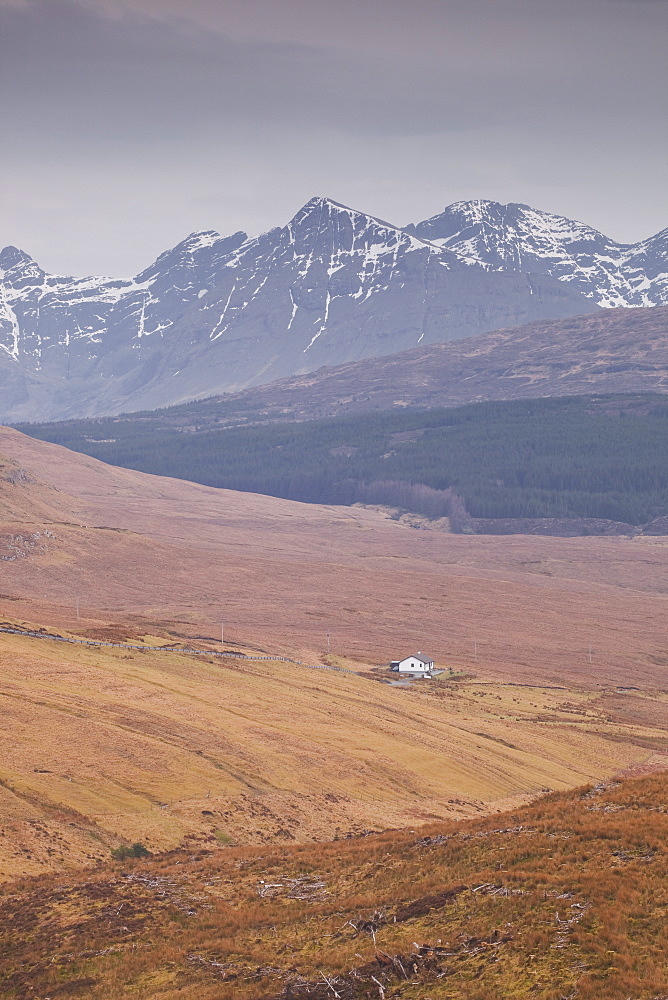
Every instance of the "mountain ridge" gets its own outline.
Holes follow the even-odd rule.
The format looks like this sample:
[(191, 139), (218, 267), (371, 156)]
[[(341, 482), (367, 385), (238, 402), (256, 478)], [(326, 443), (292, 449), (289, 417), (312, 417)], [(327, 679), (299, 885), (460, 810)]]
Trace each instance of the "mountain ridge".
[[(530, 209), (522, 217), (522, 254), (515, 253), (518, 222), (511, 237), (506, 224), (491, 234), (489, 218), (493, 203), (459, 203), (415, 227), (398, 227), (320, 196), (308, 201), (287, 224), (252, 238), (242, 231), (224, 237), (210, 229), (191, 234), (131, 279), (47, 275), (26, 252), (9, 246), (0, 253), (0, 420), (11, 421), (98, 415), (173, 404), (223, 391), (236, 391), (328, 365), (393, 354), (419, 345), (459, 339), (507, 326), (598, 311), (601, 295), (614, 298), (614, 305), (657, 304), (668, 299), (662, 267), (668, 256), (668, 240), (659, 232), (615, 264), (602, 259), (613, 243), (579, 223), (561, 220), (564, 233), (579, 227), (592, 235), (595, 259), (570, 244), (540, 257), (541, 220), (561, 219)], [(472, 236), (461, 213), (480, 216), (483, 204), (487, 214)], [(595, 270), (595, 280), (587, 280), (587, 268)], [(516, 266), (506, 266), (513, 253)]]

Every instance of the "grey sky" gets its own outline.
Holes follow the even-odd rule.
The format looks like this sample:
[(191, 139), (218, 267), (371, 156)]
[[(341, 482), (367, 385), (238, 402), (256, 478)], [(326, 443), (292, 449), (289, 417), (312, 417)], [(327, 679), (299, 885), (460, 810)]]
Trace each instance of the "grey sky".
[(323, 194), (400, 224), (430, 216), (457, 199), (479, 197), (519, 201), (584, 220), (620, 240), (635, 241), (667, 225), (668, 149), (665, 120), (668, 5), (660, 0), (255, 0), (0, 0), (0, 98), (3, 107), (2, 206), (0, 242), (20, 245), (50, 270), (72, 273), (132, 274), (195, 228), (256, 232), (285, 223), (312, 194)]

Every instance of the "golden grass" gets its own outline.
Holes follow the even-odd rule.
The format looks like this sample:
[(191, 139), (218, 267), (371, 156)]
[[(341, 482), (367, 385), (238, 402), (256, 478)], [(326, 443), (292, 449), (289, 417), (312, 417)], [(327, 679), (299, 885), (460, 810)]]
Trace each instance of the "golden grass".
[[(668, 760), (666, 539), (468, 538), (410, 529), (373, 511), (302, 505), (206, 488), (119, 470), (0, 428), (0, 515), (0, 598), (0, 618), (103, 640), (207, 644), (225, 617), (227, 641), (248, 652), (269, 651), (356, 670), (349, 676), (280, 663), (81, 647), (0, 634), (0, 949), (1, 997), (82, 995), (95, 1000), (259, 1000), (295, 997), (471, 998), (562, 997), (651, 1000), (666, 992), (668, 972), (659, 933), (668, 910), (665, 892), (665, 778), (651, 778), (584, 797), (562, 791), (584, 782), (664, 769)], [(378, 683), (377, 663), (425, 645), (456, 678), (399, 689)], [(187, 852), (109, 867), (110, 848), (136, 840), (161, 853), (182, 845)], [(327, 887), (302, 900), (289, 897), (290, 879), (308, 876)], [(512, 816), (472, 819), (519, 805), (549, 789), (562, 790)], [(348, 840), (349, 835), (395, 827), (404, 831)], [(331, 630), (333, 653), (324, 654), (326, 632)], [(466, 886), (444, 903), (443, 890)]]
[[(659, 766), (668, 747), (661, 717), (645, 724), (604, 713), (599, 692), (552, 690), (477, 679), (415, 683), (409, 690), (381, 684), (367, 667), (354, 676), (270, 661), (243, 661), (193, 655), (83, 647), (21, 636), (0, 635), (0, 712), (1, 877), (97, 862), (119, 843), (143, 842), (156, 852), (182, 844), (301, 842), (495, 811), (550, 789), (564, 789), (654, 760)], [(644, 702), (661, 710), (665, 697), (645, 695)]]
[(663, 933), (668, 906), (666, 774), (589, 789), (552, 794), (514, 812), (476, 820), (436, 824), (418, 834), (401, 831), (327, 844), (201, 850), (100, 868), (82, 874), (25, 880), (5, 887), (0, 906), (0, 994), (11, 1000), (30, 996), (84, 995), (92, 1000), (261, 1000), (333, 996), (333, 988), (343, 1000), (380, 996), (418, 1000), (495, 1000), (583, 998), (590, 1000), (659, 1000), (668, 984), (668, 960)]

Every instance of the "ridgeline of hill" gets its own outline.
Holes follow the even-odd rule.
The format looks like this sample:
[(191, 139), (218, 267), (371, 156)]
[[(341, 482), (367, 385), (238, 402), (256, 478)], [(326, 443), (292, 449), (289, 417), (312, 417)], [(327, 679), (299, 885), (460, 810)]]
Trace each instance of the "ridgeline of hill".
[[(304, 353), (294, 367), (302, 373), (205, 399), (197, 416), (223, 427), (260, 422), (317, 419), (355, 413), (413, 407), (430, 408), (496, 400), (598, 393), (668, 392), (668, 305), (649, 307), (595, 309), (593, 313), (511, 326), (452, 342), (452, 326), (443, 318), (442, 341), (387, 354), (391, 347), (385, 336), (376, 344), (380, 355), (304, 371)], [(71, 418), (85, 414), (100, 415), (164, 405), (165, 400), (203, 399), (205, 392), (220, 393), (219, 386), (229, 385), (229, 366), (207, 372), (204, 382), (190, 349), (173, 371), (175, 360), (163, 341), (153, 369), (147, 360), (141, 372), (134, 371), (135, 358), (130, 361), (131, 377), (126, 370), (110, 379), (117, 357), (93, 378), (94, 386), (74, 386), (75, 372), (64, 362), (49, 390), (43, 371), (26, 394), (19, 365), (8, 358), (8, 378), (0, 408), (6, 422)], [(273, 364), (285, 348), (294, 361), (294, 344), (273, 343)], [(172, 372), (161, 391), (161, 362)], [(318, 338), (314, 348), (331, 339), (332, 331)], [(162, 412), (179, 416), (178, 405)], [(141, 350), (153, 350), (149, 337)], [(480, 321), (468, 314), (465, 325)], [(463, 312), (471, 314), (470, 302)], [(89, 402), (82, 405), (81, 392)], [(257, 378), (268, 377), (265, 369)]]
[[(567, 534), (621, 533), (641, 524), (652, 534), (668, 531), (668, 398), (661, 394), (640, 394), (590, 395), (480, 403), (456, 408), (426, 410), (406, 409), (312, 421), (217, 428), (221, 402), (210, 399), (156, 412), (46, 424), (20, 425), (23, 432), (119, 466), (214, 486), (308, 502), (349, 505), (357, 502), (386, 505), (434, 518), (449, 517), (453, 530), (468, 532), (544, 531)], [(541, 524), (541, 519), (559, 520), (560, 525)]]

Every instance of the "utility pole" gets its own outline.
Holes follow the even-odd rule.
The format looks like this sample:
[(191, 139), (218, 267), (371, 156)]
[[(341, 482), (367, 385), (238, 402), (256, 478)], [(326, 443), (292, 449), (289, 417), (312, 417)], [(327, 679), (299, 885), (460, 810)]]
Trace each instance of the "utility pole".
[(76, 616), (78, 622), (80, 619), (80, 597), (81, 596), (77, 595), (76, 602)]
[(474, 662), (477, 662), (477, 641), (474, 641)]
[(221, 646), (224, 645), (224, 622), (221, 622)]
[(327, 650), (328, 656), (330, 653), (330, 633), (328, 630), (327, 635)]
[(589, 661), (590, 666), (592, 662), (592, 648), (590, 645), (589, 650), (589, 657), (588, 655)]

